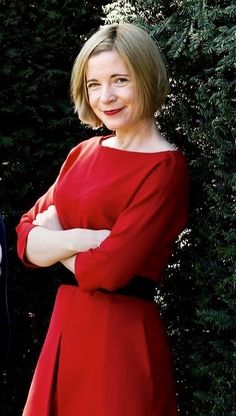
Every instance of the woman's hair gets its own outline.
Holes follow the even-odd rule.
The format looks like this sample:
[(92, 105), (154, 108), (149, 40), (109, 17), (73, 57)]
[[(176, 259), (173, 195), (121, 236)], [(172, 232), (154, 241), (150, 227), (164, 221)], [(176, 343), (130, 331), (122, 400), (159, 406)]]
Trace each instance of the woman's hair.
[(72, 72), (71, 81), (71, 93), (72, 99), (75, 105), (75, 109), (81, 121), (94, 127), (98, 127), (102, 125), (101, 121), (94, 113), (89, 104), (86, 82), (86, 69), (88, 60), (91, 56), (104, 51), (116, 51), (125, 62), (134, 78), (138, 89), (138, 101), (140, 105), (140, 118), (151, 118), (164, 102), (168, 93), (169, 85), (168, 77), (164, 61), (156, 44), (144, 30), (133, 24), (129, 23), (120, 23), (103, 26), (86, 41), (75, 61)]

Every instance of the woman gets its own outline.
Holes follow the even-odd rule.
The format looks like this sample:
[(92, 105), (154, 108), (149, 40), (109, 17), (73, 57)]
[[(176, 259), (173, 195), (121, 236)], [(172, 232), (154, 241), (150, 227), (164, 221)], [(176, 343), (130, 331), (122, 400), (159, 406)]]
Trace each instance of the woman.
[(144, 31), (132, 24), (123, 23), (103, 27), (87, 41), (76, 59), (72, 73), (71, 88), (76, 110), (81, 121), (95, 127), (105, 125), (112, 133), (105, 137), (94, 137), (81, 143), (70, 152), (54, 184), (22, 218), (17, 228), (19, 255), (26, 265), (46, 267), (60, 261), (75, 275), (75, 285), (62, 285), (59, 289), (49, 329), (34, 376), (23, 416), (44, 416), (49, 415), (74, 416), (173, 416), (177, 414), (174, 384), (169, 347), (156, 306), (154, 301), (155, 286), (159, 281), (172, 254), (175, 240), (186, 224), (188, 207), (188, 174), (186, 161), (182, 153), (167, 141), (156, 128), (154, 114), (165, 100), (168, 90), (168, 80), (164, 63), (155, 44)]

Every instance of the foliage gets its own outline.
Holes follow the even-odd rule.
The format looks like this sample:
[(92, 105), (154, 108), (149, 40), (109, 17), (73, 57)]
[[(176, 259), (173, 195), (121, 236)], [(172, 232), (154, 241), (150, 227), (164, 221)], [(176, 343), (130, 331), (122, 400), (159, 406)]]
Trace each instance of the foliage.
[(234, 135), (235, 118), (234, 97), (235, 80), (233, 74), (236, 53), (234, 20), (235, 22), (236, 8), (231, 1), (177, 0), (169, 2), (162, 0), (127, 1), (114, 2), (105, 7), (106, 22), (113, 22), (122, 20), (133, 21), (148, 29), (167, 59), (171, 85), (169, 97), (158, 118), (163, 133), (185, 151), (189, 161), (192, 180), (191, 187), (191, 212), (189, 226), (180, 239), (177, 252), (169, 269), (163, 286), (158, 290), (157, 299), (162, 306), (174, 352), (178, 384), (178, 391), (181, 415), (214, 416), (235, 416), (235, 339), (233, 335), (235, 328), (235, 273), (234, 269), (235, 247), (235, 234), (233, 224), (233, 216), (235, 212)]

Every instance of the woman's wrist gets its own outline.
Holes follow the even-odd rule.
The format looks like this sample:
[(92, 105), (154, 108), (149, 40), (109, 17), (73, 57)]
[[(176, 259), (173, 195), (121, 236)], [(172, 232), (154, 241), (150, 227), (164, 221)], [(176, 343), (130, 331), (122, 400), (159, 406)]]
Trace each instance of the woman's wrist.
[(73, 252), (73, 254), (80, 252), (84, 252), (89, 250), (90, 249), (99, 247), (101, 243), (107, 235), (109, 233), (104, 230), (95, 230), (89, 229), (75, 228), (67, 231), (70, 233), (71, 238), (70, 243), (71, 243), (71, 247), (70, 247)]

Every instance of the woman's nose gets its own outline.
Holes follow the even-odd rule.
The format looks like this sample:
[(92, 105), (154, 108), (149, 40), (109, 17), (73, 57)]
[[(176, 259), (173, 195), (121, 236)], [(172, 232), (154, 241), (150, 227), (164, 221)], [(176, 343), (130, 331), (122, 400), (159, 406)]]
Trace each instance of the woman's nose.
[(101, 90), (100, 100), (103, 102), (108, 103), (113, 101), (117, 98), (116, 97), (112, 88), (113, 87), (107, 86), (103, 86)]

